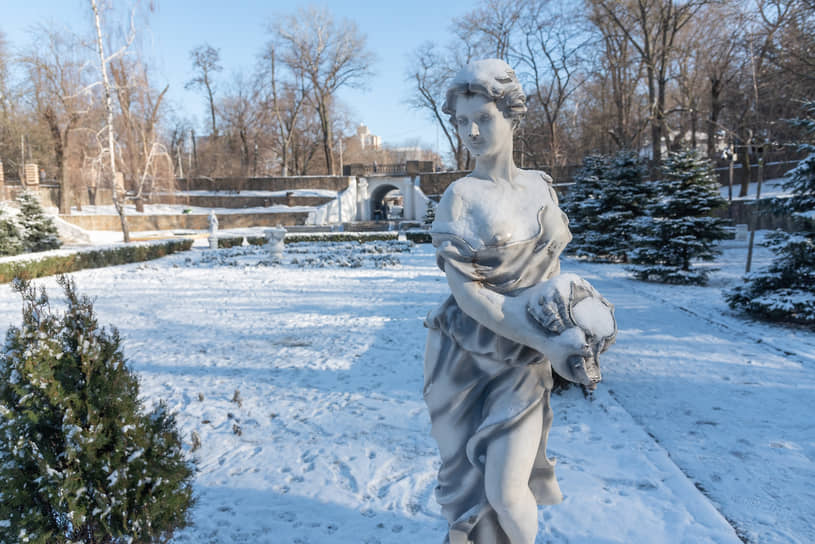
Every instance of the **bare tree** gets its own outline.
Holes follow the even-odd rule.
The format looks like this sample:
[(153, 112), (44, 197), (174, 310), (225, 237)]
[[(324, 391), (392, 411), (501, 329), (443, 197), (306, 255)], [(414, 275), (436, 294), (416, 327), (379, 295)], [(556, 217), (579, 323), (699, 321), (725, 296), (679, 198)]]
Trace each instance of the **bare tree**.
[(190, 89), (202, 89), (206, 92), (207, 102), (210, 111), (211, 127), (211, 133), (216, 139), (218, 134), (216, 122), (216, 108), (214, 95), (216, 88), (213, 79), (214, 73), (222, 71), (222, 67), (220, 64), (220, 55), (219, 50), (206, 43), (205, 43), (190, 50), (190, 58), (195, 76), (186, 83), (185, 88)]
[(502, 59), (511, 64), (511, 55), (516, 34), (520, 27), (523, 19), (531, 16), (537, 20), (535, 12), (540, 10), (541, 0), (482, 0), (478, 7), (461, 17), (453, 20), (453, 29), (462, 42), (466, 42), (476, 49), (476, 54), (480, 56), (484, 55)]
[(233, 75), (231, 83), (226, 92), (220, 101), (219, 113), (227, 138), (227, 144), (230, 149), (237, 148), (239, 157), (239, 173), (243, 178), (248, 175), (253, 160), (252, 156), (257, 143), (257, 134), (260, 127), (261, 119), (265, 113), (260, 102), (260, 82), (257, 78), (251, 79), (242, 72), (237, 72)]
[(119, 216), (124, 242), (130, 243), (130, 235), (124, 205), (124, 184), (120, 185), (117, 167), (114, 129), (114, 113), (112, 95), (114, 89), (108, 74), (109, 64), (123, 55), (135, 38), (135, 30), (134, 23), (135, 7), (131, 13), (131, 25), (124, 45), (109, 56), (105, 55), (102, 26), (100, 11), (95, 0), (90, 0), (96, 33), (96, 47), (98, 54), (104, 94), (104, 104), (106, 116), (107, 142), (106, 152), (109, 159), (110, 173), (112, 177), (112, 198), (114, 206)]
[[(35, 45), (18, 59), (25, 72), (26, 96), (32, 109), (47, 127), (56, 170), (55, 178), (60, 185), (59, 211), (63, 214), (70, 213), (69, 186), (66, 168), (66, 154), (74, 135), (93, 108), (92, 86), (89, 77), (87, 62), (77, 54), (82, 48), (80, 40), (77, 36), (64, 31), (40, 25), (32, 29), (32, 41)], [(25, 161), (21, 158), (20, 169)]]
[[(408, 103), (416, 109), (423, 110), (434, 120), (444, 136), (455, 162), (456, 169), (463, 170), (469, 167), (470, 157), (455, 126), (441, 110), (445, 96), (446, 89), (461, 62), (455, 60), (449, 49), (445, 52), (439, 51), (438, 47), (430, 41), (418, 47), (412, 54), (412, 66), (408, 76), (414, 83), (413, 94)], [(471, 59), (464, 59), (465, 63)]]
[(335, 174), (334, 154), (332, 132), (332, 108), (338, 90), (346, 86), (360, 86), (371, 73), (371, 65), (375, 57), (367, 48), (365, 37), (353, 22), (345, 19), (337, 23), (331, 13), (325, 9), (299, 9), (296, 14), (282, 17), (274, 24), (271, 30), (276, 40), (281, 44), (280, 59), (296, 74), (300, 74), (310, 83), (311, 97), (319, 117), (323, 148), (328, 174)]
[(147, 67), (140, 61), (119, 57), (108, 63), (114, 84), (118, 106), (119, 146), (121, 150), (123, 171), (127, 183), (133, 190), (133, 197), (138, 211), (143, 211), (143, 204), (145, 197), (155, 190), (170, 191), (174, 189), (174, 171), (172, 159), (166, 147), (159, 141), (158, 126), (163, 100), (169, 88), (168, 84), (160, 91), (151, 86)]
[(595, 20), (605, 19), (614, 24), (639, 54), (645, 67), (649, 98), (652, 156), (655, 161), (660, 161), (662, 140), (666, 130), (666, 95), (667, 85), (670, 77), (669, 68), (672, 57), (676, 50), (678, 33), (709, 0), (690, 0), (680, 3), (670, 0), (589, 0)]
[[(553, 170), (565, 165), (567, 158), (563, 152), (561, 138), (561, 117), (568, 102), (585, 80), (584, 59), (581, 53), (590, 45), (590, 39), (580, 27), (573, 23), (578, 17), (576, 12), (562, 11), (558, 5), (546, 10), (541, 4), (529, 3), (528, 9), (521, 25), (523, 37), (516, 50), (522, 68), (527, 70), (533, 87), (529, 108), (540, 107), (543, 114), (543, 126), (534, 129), (546, 132), (545, 145), (548, 150), (545, 161)], [(529, 150), (531, 146), (524, 144), (522, 149)]]
[(274, 134), (280, 156), (281, 171), (283, 176), (288, 176), (291, 158), (290, 153), (297, 127), (309, 93), (304, 74), (295, 72), (291, 76), (292, 80), (284, 80), (281, 75), (275, 43), (269, 41), (260, 59), (259, 76), (263, 82), (261, 86), (265, 91), (263, 99), (264, 110), (270, 113), (269, 118), (263, 120), (272, 125), (271, 130)]

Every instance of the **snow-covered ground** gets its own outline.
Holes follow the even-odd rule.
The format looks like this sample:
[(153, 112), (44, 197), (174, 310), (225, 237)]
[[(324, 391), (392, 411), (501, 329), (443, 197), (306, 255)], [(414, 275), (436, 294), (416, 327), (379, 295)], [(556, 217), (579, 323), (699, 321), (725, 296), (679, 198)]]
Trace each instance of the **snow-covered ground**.
[[(95, 296), (100, 322), (118, 325), (125, 340), (125, 354), (140, 377), (145, 401), (168, 400), (190, 444), (193, 432), (201, 438), (193, 526), (177, 534), (175, 543), (441, 543), (446, 526), (432, 495), (438, 459), (422, 397), (423, 317), (449, 293), (444, 277), (436, 268), (431, 246), (416, 246), (412, 252), (381, 253), (383, 245), (289, 245), (281, 267), (268, 262), (262, 248), (199, 249), (147, 263), (74, 273), (80, 291)], [(739, 535), (750, 543), (815, 543), (815, 427), (810, 412), (815, 403), (815, 333), (753, 322), (732, 313), (722, 301), (721, 287), (740, 278), (747, 247), (730, 241), (708, 288), (666, 286), (629, 281), (623, 267), (564, 260), (563, 271), (581, 274), (615, 304), (620, 331), (617, 343), (604, 357), (604, 381), (590, 401), (575, 387), (553, 398), (555, 419), (549, 444), (566, 501), (559, 506), (540, 508), (540, 543), (740, 543)], [(0, 326), (19, 322), (20, 302), (9, 286), (0, 286)], [(769, 255), (761, 247), (753, 258), (756, 267), (768, 261)], [(58, 298), (54, 279), (40, 280)]]
[[(180, 214), (207, 215), (214, 210), (217, 215), (232, 214), (263, 213), (298, 212), (305, 212), (312, 211), (316, 208), (312, 206), (291, 206), (279, 205), (243, 208), (219, 208), (199, 207), (180, 204), (144, 204), (144, 212), (137, 212), (135, 206), (125, 205), (126, 215), (176, 215)], [(117, 215), (114, 205), (84, 205), (81, 211), (72, 210), (72, 215)], [(49, 208), (50, 213), (54, 213), (57, 208)]]
[[(761, 186), (761, 198), (772, 198), (790, 195), (788, 191), (784, 190), (783, 185), (789, 179), (785, 177), (775, 178), (764, 181)], [(758, 182), (751, 182), (748, 186), (748, 191), (746, 196), (739, 196), (741, 188), (740, 183), (734, 183), (732, 190), (733, 200), (755, 200), (758, 190)], [(727, 199), (729, 194), (729, 186), (725, 185), (720, 188), (720, 192), (723, 198)]]

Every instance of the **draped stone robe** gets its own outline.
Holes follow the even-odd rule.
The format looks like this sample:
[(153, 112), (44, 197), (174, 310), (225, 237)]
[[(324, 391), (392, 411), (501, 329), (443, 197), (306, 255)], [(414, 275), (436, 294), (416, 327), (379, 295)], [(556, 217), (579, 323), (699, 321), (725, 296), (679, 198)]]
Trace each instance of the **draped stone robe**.
[[(450, 526), (447, 542), (451, 544), (482, 543), (509, 544), (509, 540), (498, 524), (496, 514), (487, 501), (484, 486), (484, 460), (487, 446), (494, 437), (507, 432), (535, 410), (543, 411), (542, 435), (529, 485), (539, 504), (557, 504), (563, 499), (554, 474), (554, 461), (546, 457), (546, 444), (553, 417), (549, 400), (552, 383), (551, 366), (544, 354), (499, 335), (462, 311), (452, 295), (427, 317), (425, 324), (429, 330), (425, 358), (425, 376), (424, 397), (431, 416), (432, 434), (438, 443), (442, 462), (438, 477), (436, 497)], [(432, 231), (439, 266), (443, 271), (450, 267), (485, 287), (508, 297), (559, 274), (559, 254), (571, 238), (566, 217), (559, 209), (554, 191), (549, 187), (549, 197), (535, 217), (518, 217), (517, 221), (537, 221), (537, 233), (527, 240), (474, 244), (455, 232), (455, 225), (446, 224), (441, 227), (449, 232)]]

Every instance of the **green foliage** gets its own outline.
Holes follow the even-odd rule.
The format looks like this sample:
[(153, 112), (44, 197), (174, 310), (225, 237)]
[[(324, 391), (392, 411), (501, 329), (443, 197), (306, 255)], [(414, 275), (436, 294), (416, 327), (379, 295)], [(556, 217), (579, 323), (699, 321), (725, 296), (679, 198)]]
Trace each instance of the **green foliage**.
[(191, 482), (195, 466), (185, 457), (175, 419), (162, 402), (146, 413), (138, 398), (138, 378), (127, 368), (118, 331), (99, 328), (90, 299), (77, 295), (74, 283), (63, 276), (59, 280), (67, 298), (67, 310), (61, 315), (51, 310), (47, 294), (24, 281), (15, 281), (15, 288), (23, 297), (23, 324), (8, 330), (0, 363), (0, 542), (69, 543), (143, 543), (166, 542), (176, 529), (186, 526), (189, 508), (193, 503)]
[(405, 233), (407, 240), (417, 244), (422, 243), (432, 243), (432, 237), (429, 231), (423, 230), (406, 230)]
[(17, 255), (23, 251), (23, 242), (18, 228), (14, 221), (5, 217), (0, 216), (0, 256)]
[(724, 227), (726, 221), (710, 216), (712, 210), (726, 204), (720, 194), (716, 176), (709, 161), (691, 149), (668, 155), (663, 164), (664, 179), (656, 184), (657, 192), (647, 207), (648, 215), (637, 220), (632, 241), (635, 247), (630, 253), (631, 269), (637, 279), (676, 284), (705, 284), (709, 273), (715, 269), (691, 269), (694, 261), (712, 261), (719, 252), (714, 243), (727, 237)]
[(613, 156), (594, 155), (585, 157), (582, 168), (575, 177), (575, 183), (564, 198), (561, 207), (569, 218), (573, 239), (567, 247), (569, 252), (593, 261), (608, 262), (626, 262), (632, 239), (632, 224), (645, 213), (645, 206), (653, 191), (652, 185), (644, 181), (644, 163), (633, 151), (622, 151)]
[(286, 243), (313, 242), (359, 242), (396, 240), (398, 236), (397, 231), (391, 231), (387, 232), (337, 232), (308, 234), (304, 233), (287, 233), (284, 242)]
[(218, 236), (218, 248), (230, 248), (242, 245), (244, 240), (243, 236)]
[(247, 244), (255, 246), (264, 246), (267, 241), (265, 236), (247, 236), (246, 239)]
[(29, 279), (58, 274), (67, 273), (90, 268), (97, 268), (156, 259), (176, 252), (190, 250), (193, 241), (189, 239), (175, 239), (147, 244), (134, 244), (116, 247), (90, 250), (64, 255), (53, 255), (25, 260), (0, 262), (0, 283), (6, 283), (15, 278)]
[[(725, 293), (725, 298), (731, 307), (743, 310), (757, 317), (770, 320), (800, 323), (815, 328), (815, 145), (804, 143), (801, 148), (811, 153), (788, 175), (789, 179), (784, 185), (784, 189), (793, 193), (789, 198), (778, 199), (768, 211), (779, 211), (797, 216), (803, 229), (795, 234), (777, 232), (768, 237), (767, 246), (771, 248), (776, 258), (768, 268), (746, 275), (746, 284), (737, 286)], [(808, 116), (793, 123), (802, 127), (815, 139), (815, 102), (809, 102), (804, 106)]]
[(767, 320), (804, 324), (815, 328), (815, 238), (811, 232), (792, 235), (778, 231), (770, 236), (766, 245), (772, 248), (776, 258), (770, 266), (762, 270), (749, 274), (745, 277), (746, 283), (733, 288), (723, 294), (730, 306)]
[(427, 201), (426, 210), (424, 218), (424, 224), (427, 228), (431, 226), (435, 219), (435, 212), (436, 204), (432, 200), (428, 199)]
[(61, 244), (56, 227), (52, 219), (46, 216), (44, 211), (38, 200), (31, 192), (22, 192), (17, 197), (20, 207), (19, 223), (22, 233), (23, 248), (27, 252), (34, 252), (45, 251), (59, 248)]

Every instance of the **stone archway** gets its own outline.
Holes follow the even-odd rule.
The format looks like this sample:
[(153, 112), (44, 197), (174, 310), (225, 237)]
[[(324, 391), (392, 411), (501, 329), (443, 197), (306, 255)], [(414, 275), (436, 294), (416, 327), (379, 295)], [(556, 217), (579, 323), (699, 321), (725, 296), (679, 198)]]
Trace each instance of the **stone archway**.
[(401, 188), (393, 184), (386, 183), (377, 186), (371, 191), (369, 201), (369, 212), (372, 219), (377, 217), (377, 213), (381, 208), (387, 194), (394, 190), (402, 192)]

